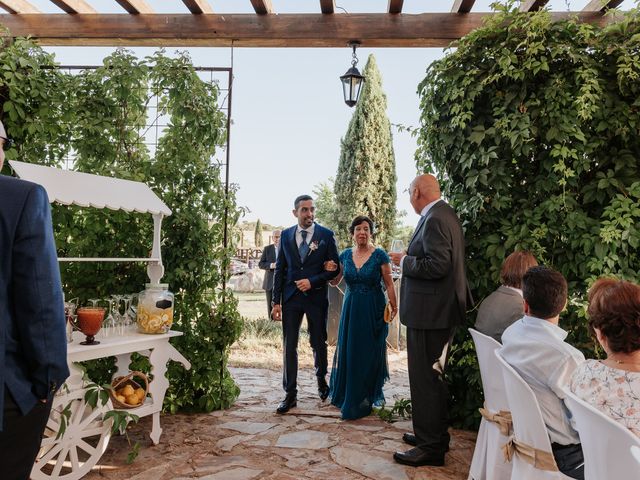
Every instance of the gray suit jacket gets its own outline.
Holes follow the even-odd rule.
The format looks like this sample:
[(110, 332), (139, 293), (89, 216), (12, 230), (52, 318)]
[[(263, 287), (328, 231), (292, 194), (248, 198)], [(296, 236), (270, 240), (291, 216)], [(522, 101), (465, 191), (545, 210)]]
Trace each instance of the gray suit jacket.
[(519, 293), (505, 286), (501, 286), (483, 300), (479, 307), (475, 325), (475, 329), (484, 334), (490, 336), (499, 342), (505, 329), (524, 315), (523, 306), (523, 298)]
[(264, 248), (259, 263), (259, 268), (265, 270), (265, 273), (262, 288), (265, 290), (273, 290), (273, 284), (274, 274), (275, 268), (271, 269), (271, 264), (276, 262), (276, 250), (274, 244), (270, 244)]
[(466, 278), (464, 262), (465, 249), (463, 233), (460, 222), (454, 210), (445, 202), (441, 200), (430, 209), (426, 216), (421, 218), (403, 260), (402, 271), (400, 311), (401, 322), (408, 327), (418, 329), (439, 329), (450, 328), (463, 322), (467, 308), (471, 307), (473, 302)]

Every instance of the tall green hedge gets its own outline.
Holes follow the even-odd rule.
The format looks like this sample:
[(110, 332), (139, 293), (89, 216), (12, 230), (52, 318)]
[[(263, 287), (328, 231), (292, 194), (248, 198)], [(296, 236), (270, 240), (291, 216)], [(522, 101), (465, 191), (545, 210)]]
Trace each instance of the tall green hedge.
[[(349, 247), (353, 242), (349, 230), (352, 220), (359, 215), (367, 215), (372, 219), (376, 227), (376, 243), (384, 248), (388, 248), (394, 235), (396, 215), (396, 170), (390, 122), (386, 114), (387, 102), (382, 86), (382, 79), (374, 55), (370, 54), (363, 72), (366, 79), (345, 136), (341, 141), (341, 150), (337, 172), (335, 179), (333, 205), (329, 210), (334, 214), (330, 225), (334, 227), (340, 248)], [(331, 197), (323, 197), (321, 202)]]
[[(530, 249), (540, 261), (561, 271), (569, 281), (570, 303), (561, 318), (561, 326), (569, 331), (568, 341), (583, 350), (588, 357), (598, 355), (585, 327), (585, 293), (595, 278), (604, 275), (616, 275), (637, 281), (640, 261), (640, 16), (637, 10), (630, 12), (623, 21), (601, 28), (572, 21), (552, 22), (548, 12), (522, 14), (512, 2), (498, 6), (497, 14), (484, 27), (469, 34), (441, 60), (432, 64), (419, 88), (422, 112), (417, 163), (420, 170), (437, 172), (442, 180), (444, 194), (458, 211), (466, 232), (468, 277), (478, 303), (499, 285), (499, 268), (506, 255), (517, 249)], [(465, 328), (458, 333), (450, 374), (455, 422), (469, 427), (479, 420), (475, 409), (482, 403), (479, 376), (472, 343)], [(468, 326), (474, 323), (475, 311), (468, 312)]]
[[(208, 411), (229, 406), (240, 392), (226, 368), (228, 349), (240, 333), (240, 320), (234, 296), (220, 289), (232, 251), (223, 247), (223, 218), (227, 209), (229, 225), (236, 224), (238, 214), (233, 187), (228, 197), (221, 179), (221, 167), (211, 159), (226, 137), (226, 117), (218, 105), (219, 87), (200, 80), (186, 53), (170, 58), (161, 51), (141, 60), (125, 50), (119, 50), (105, 58), (101, 67), (73, 75), (58, 69), (54, 58), (29, 40), (18, 39), (4, 43), (0, 49), (0, 100), (3, 106), (2, 120), (18, 145), (7, 153), (7, 158), (59, 167), (69, 152), (76, 154), (74, 168), (80, 171), (146, 182), (174, 212), (163, 221), (162, 251), (166, 274), (162, 279), (176, 295), (173, 328), (185, 333), (173, 343), (193, 363), (190, 372), (172, 362), (169, 367), (170, 386), (164, 406), (172, 411), (182, 408)], [(148, 257), (151, 251), (153, 224), (151, 215), (53, 205), (53, 219), (59, 256)], [(66, 298), (79, 296), (81, 300), (141, 291), (148, 280), (144, 263), (65, 263), (60, 266)], [(154, 150), (145, 143), (146, 125), (155, 119), (166, 125)], [(91, 364), (90, 373), (104, 381), (112, 367), (107, 361)], [(157, 109), (149, 109), (155, 94), (158, 99)], [(144, 358), (135, 363), (144, 366)]]

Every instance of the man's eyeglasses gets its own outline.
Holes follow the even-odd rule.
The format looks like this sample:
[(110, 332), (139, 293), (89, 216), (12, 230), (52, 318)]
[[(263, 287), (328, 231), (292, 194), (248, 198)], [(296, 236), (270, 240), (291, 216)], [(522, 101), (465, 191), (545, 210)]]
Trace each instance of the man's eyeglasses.
[(14, 143), (15, 143), (12, 139), (3, 137), (0, 137), (1, 140), (4, 140), (3, 146), (3, 150), (8, 150), (13, 147)]

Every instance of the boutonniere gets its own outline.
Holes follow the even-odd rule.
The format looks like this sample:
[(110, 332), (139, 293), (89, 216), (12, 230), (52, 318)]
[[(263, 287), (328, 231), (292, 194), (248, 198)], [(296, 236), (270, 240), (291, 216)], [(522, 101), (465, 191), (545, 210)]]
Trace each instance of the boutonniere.
[(314, 251), (318, 249), (319, 245), (317, 240), (315, 240), (310, 243), (309, 248), (310, 254)]

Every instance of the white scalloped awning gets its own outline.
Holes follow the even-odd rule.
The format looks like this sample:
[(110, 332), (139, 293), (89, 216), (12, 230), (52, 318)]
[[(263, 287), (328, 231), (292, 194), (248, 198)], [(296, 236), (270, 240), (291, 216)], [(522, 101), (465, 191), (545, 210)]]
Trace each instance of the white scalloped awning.
[(20, 178), (42, 185), (47, 192), (50, 201), (68, 205), (72, 204), (84, 207), (105, 208), (130, 212), (134, 211), (142, 213), (161, 214), (165, 216), (171, 215), (171, 211), (167, 206), (145, 183), (78, 172), (16, 161), (12, 160), (8, 162)]

